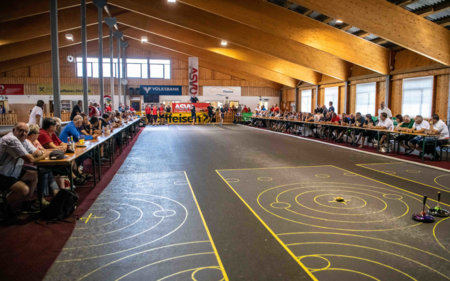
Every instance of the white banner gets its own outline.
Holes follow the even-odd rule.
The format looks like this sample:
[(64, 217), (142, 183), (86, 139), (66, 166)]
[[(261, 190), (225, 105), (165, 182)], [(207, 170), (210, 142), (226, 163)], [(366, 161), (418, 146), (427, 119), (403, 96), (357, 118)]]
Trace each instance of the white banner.
[(203, 96), (225, 97), (240, 97), (241, 95), (241, 87), (223, 87), (217, 86), (215, 87), (203, 86)]
[(189, 95), (192, 96), (198, 96), (199, 86), (199, 75), (198, 58), (196, 57), (189, 57), (189, 69), (188, 73), (189, 85)]

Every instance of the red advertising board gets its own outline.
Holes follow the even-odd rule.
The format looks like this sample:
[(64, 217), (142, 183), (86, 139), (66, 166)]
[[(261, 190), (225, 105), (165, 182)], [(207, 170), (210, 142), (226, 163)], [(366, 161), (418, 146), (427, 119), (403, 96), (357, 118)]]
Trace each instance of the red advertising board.
[[(172, 103), (173, 113), (184, 113), (191, 112), (191, 109), (192, 103)], [(195, 103), (196, 111), (197, 112), (207, 111), (207, 107), (209, 106), (209, 103)]]
[(24, 88), (23, 84), (0, 84), (0, 95), (24, 95)]

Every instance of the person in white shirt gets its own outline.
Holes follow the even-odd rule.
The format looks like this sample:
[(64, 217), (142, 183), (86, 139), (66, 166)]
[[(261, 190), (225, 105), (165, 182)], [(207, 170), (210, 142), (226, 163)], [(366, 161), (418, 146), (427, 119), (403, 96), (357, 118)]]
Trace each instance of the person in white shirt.
[[(426, 121), (422, 119), (424, 118), (420, 115), (415, 116), (415, 122), (413, 126), (413, 130), (418, 133), (424, 133), (425, 130), (429, 130), (430, 128), (430, 124)], [(416, 149), (420, 152), (422, 152), (423, 141), (424, 141), (422, 136), (416, 136), (408, 142), (408, 145), (411, 149), (409, 151), (405, 152), (405, 155), (409, 155)]]
[(40, 126), (41, 127), (42, 127), (43, 113), (44, 101), (39, 99), (36, 105), (33, 109), (30, 115), (28, 124), (35, 124)]
[(386, 113), (388, 118), (392, 118), (392, 114), (390, 109), (386, 107), (385, 106), (385, 102), (381, 102), (380, 107), (380, 109), (378, 111), (378, 116), (381, 116), (381, 113)]
[[(432, 126), (430, 129), (430, 134), (439, 134), (439, 136), (436, 147), (444, 145), (448, 143), (449, 141), (449, 130), (446, 124), (441, 120), (440, 119), (439, 115), (435, 114), (432, 117)], [(433, 159), (431, 160), (438, 160), (442, 157), (435, 150), (434, 144), (431, 151), (429, 152), (433, 154)], [(435, 153), (436, 157), (434, 159), (434, 155)]]
[[(380, 119), (375, 129), (388, 130), (393, 130), (394, 124), (393, 126), (393, 121), (389, 118), (386, 112), (382, 112), (380, 115)], [(377, 135), (376, 139), (380, 139), (380, 142), (379, 144), (381, 147), (386, 139), (386, 133), (382, 132), (378, 132), (378, 137)]]

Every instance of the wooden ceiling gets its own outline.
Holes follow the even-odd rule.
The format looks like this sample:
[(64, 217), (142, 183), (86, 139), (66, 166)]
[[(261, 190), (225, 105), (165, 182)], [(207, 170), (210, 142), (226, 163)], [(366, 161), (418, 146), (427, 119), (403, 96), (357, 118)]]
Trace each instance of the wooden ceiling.
[[(226, 71), (272, 81), (293, 88), (302, 81), (318, 85), (323, 74), (344, 81), (348, 80), (352, 63), (383, 75), (389, 74), (391, 49), (401, 46), (445, 65), (450, 65), (450, 32), (446, 21), (450, 0), (444, 0), (438, 3), (433, 0), (272, 0), (268, 1), (258, 0), (237, 1), (233, 0), (179, 0), (175, 3), (169, 3), (165, 0), (152, 0), (150, 5), (147, 0), (109, 0), (103, 17), (112, 16), (117, 18), (117, 28), (123, 32), (126, 39), (136, 45), (142, 36), (147, 36), (149, 41), (140, 47), (164, 50), (173, 57), (198, 56), (204, 64), (213, 65)], [(48, 0), (21, 0), (6, 2), (0, 12), (0, 72), (29, 65), (49, 58), (50, 42), (50, 20)], [(59, 39), (60, 49), (80, 45), (80, 0), (58, 0)], [(87, 35), (90, 42), (98, 40), (97, 8), (88, 1), (87, 10)], [(69, 41), (64, 37), (68, 32), (74, 36), (74, 41)], [(102, 37), (106, 38), (110, 35), (105, 24)], [(224, 48), (220, 43), (223, 39), (229, 42)]]

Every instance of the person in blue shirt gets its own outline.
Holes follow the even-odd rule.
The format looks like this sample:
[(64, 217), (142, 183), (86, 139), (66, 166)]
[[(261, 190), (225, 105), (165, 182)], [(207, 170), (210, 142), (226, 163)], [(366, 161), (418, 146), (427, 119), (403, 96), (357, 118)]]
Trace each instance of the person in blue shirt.
[[(73, 137), (73, 142), (78, 142), (80, 135), (82, 135), (79, 129), (81, 129), (83, 121), (83, 118), (78, 115), (74, 117), (73, 121), (72, 121), (65, 126), (61, 133), (59, 137), (60, 138), (62, 142), (67, 143), (67, 138), (69, 137)], [(86, 135), (85, 136), (85, 140), (91, 140), (98, 137), (94, 133), (94, 136)]]
[(331, 100), (329, 103), (329, 107), (328, 111), (331, 112), (335, 113), (333, 112), (335, 112), (335, 108), (333, 107), (333, 103)]
[(119, 112), (123, 112), (124, 110), (124, 108), (123, 103), (121, 103), (118, 108)]

